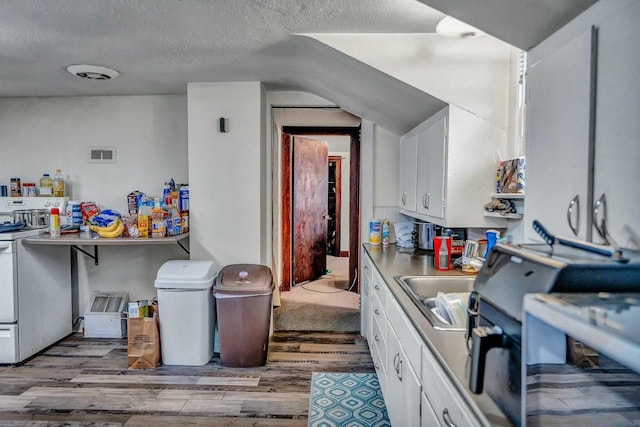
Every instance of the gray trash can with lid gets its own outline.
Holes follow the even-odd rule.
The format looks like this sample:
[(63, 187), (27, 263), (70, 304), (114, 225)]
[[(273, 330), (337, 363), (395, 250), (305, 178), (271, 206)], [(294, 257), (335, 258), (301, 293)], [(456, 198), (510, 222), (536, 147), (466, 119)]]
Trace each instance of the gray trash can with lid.
[(252, 367), (261, 366), (266, 363), (268, 346), (272, 304), (272, 297), (274, 286), (270, 268), (262, 265), (252, 264), (236, 264), (223, 267), (218, 274), (213, 290), (215, 298), (220, 340), (220, 361), (223, 366), (234, 367)]
[(213, 340), (215, 324), (215, 307), (211, 291), (217, 271), (217, 265), (212, 261), (182, 260), (171, 260), (164, 263), (158, 271), (154, 285), (157, 291), (159, 314), (159, 320), (162, 363), (166, 365), (184, 365), (199, 366), (207, 364), (213, 356)]

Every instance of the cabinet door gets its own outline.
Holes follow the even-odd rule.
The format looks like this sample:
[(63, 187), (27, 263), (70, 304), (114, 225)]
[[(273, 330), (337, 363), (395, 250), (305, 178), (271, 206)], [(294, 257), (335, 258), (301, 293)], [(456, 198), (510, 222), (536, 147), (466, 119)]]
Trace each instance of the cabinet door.
[(417, 151), (418, 166), (417, 171), (417, 212), (436, 218), (440, 219), (444, 218), (444, 203), (445, 167), (446, 128), (447, 118), (448, 117), (444, 116), (418, 134)]
[[(526, 168), (525, 237), (541, 240), (531, 226), (533, 220), (539, 220), (551, 233), (587, 239), (587, 212), (590, 208), (588, 196), (591, 61), (591, 31), (586, 31), (550, 54), (535, 60), (535, 48), (531, 54), (533, 61), (527, 72), (528, 95), (527, 99)], [(571, 229), (567, 216), (571, 200), (575, 200), (570, 217), (576, 233)]]
[(440, 423), (438, 418), (433, 409), (427, 397), (424, 393), (421, 393), (421, 412), (420, 427), (439, 427)]
[(392, 425), (396, 426), (416, 427), (420, 426), (420, 404), (421, 386), (420, 381), (409, 361), (393, 328), (389, 327), (387, 330), (388, 346), (387, 373), (387, 397), (386, 404), (390, 419)]
[(418, 135), (414, 135), (407, 138), (400, 143), (400, 158), (399, 181), (400, 185), (398, 206), (402, 209), (415, 212), (416, 210), (416, 179), (417, 167), (416, 154)]
[[(361, 295), (361, 335), (365, 337), (368, 341), (371, 339), (372, 319), (372, 294), (371, 273), (372, 263), (365, 251), (363, 249), (361, 260), (362, 260), (361, 283), (362, 290)], [(372, 346), (370, 342), (368, 346)]]
[[(594, 196), (596, 201), (602, 194), (606, 194), (607, 208), (607, 219), (606, 226), (616, 242), (621, 246), (633, 248), (632, 235), (640, 236), (640, 201), (638, 186), (640, 179), (640, 144), (637, 139), (640, 134), (640, 86), (638, 82), (638, 70), (640, 70), (640, 48), (637, 41), (637, 30), (640, 19), (640, 2), (633, 2), (613, 16), (598, 25), (598, 60)], [(640, 241), (635, 240), (635, 249), (640, 248)], [(597, 242), (599, 237), (596, 232), (593, 240)], [(600, 213), (596, 221), (601, 221), (602, 217)]]

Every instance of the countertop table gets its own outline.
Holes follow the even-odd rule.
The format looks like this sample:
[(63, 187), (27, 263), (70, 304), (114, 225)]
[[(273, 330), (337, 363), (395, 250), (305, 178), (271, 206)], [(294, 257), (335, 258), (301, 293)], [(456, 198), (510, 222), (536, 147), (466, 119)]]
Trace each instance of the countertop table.
[(487, 394), (476, 395), (469, 390), (468, 383), (469, 379), (470, 357), (468, 353), (463, 331), (442, 331), (434, 329), (429, 321), (395, 280), (393, 276), (404, 275), (421, 275), (440, 276), (463, 275), (460, 270), (440, 271), (435, 269), (432, 255), (424, 254), (417, 254), (412, 250), (401, 249), (391, 245), (387, 247), (364, 244), (364, 248), (395, 298), (427, 345), (432, 351), (456, 388), (462, 398), (474, 412), (476, 416), (485, 426), (512, 426), (512, 424)]
[[(52, 237), (46, 234), (30, 237), (24, 239), (25, 244), (35, 245), (70, 246), (95, 260), (95, 265), (99, 265), (98, 251), (97, 246), (119, 246), (142, 245), (172, 245), (177, 244), (189, 254), (189, 250), (182, 244), (183, 240), (189, 237), (189, 232), (174, 236), (169, 236), (162, 238), (132, 238), (128, 237), (108, 238), (101, 238), (95, 233), (92, 232), (88, 233), (75, 233), (63, 234), (58, 237)], [(90, 253), (79, 246), (93, 246), (93, 254)]]

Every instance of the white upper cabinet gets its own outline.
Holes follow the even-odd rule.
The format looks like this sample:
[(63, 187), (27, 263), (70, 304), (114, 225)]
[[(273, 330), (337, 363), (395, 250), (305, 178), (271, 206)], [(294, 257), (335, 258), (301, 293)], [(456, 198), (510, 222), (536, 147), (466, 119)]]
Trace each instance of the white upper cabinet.
[(418, 138), (416, 134), (401, 139), (400, 145), (399, 186), (400, 184), (398, 206), (409, 211), (415, 211), (416, 207), (416, 169), (417, 165), (416, 158), (416, 154)]
[(446, 160), (445, 156), (447, 125), (447, 116), (443, 115), (435, 120), (431, 125), (418, 134), (417, 160), (418, 162), (416, 190), (417, 200), (417, 212), (435, 219), (444, 219), (445, 164)]
[[(413, 207), (402, 203), (403, 192), (400, 196), (400, 210), (404, 214), (446, 227), (489, 227), (506, 226), (506, 220), (484, 217), (484, 205), (490, 200), (489, 194), (495, 191), (495, 176), (498, 165), (499, 153), (504, 153), (506, 145), (506, 131), (478, 116), (451, 104), (426, 120), (403, 137), (403, 141), (411, 141), (416, 138), (416, 149), (413, 159), (417, 159), (414, 175), (415, 194)], [(400, 180), (409, 180), (409, 167), (403, 170), (401, 159)], [(406, 156), (402, 141), (400, 145), (400, 158)]]
[[(593, 224), (601, 225), (606, 211), (606, 228), (615, 242), (624, 247), (640, 248), (640, 201), (637, 185), (640, 180), (640, 142), (640, 87), (637, 76), (640, 65), (640, 48), (637, 42), (637, 23), (640, 19), (640, 2), (621, 0), (617, 2), (599, 2), (529, 53), (526, 150), (527, 162), (527, 184), (525, 208), (525, 237), (537, 238), (530, 223), (537, 218), (553, 234), (572, 236), (597, 242), (604, 242)], [(604, 194), (606, 206), (597, 203)]]
[[(607, 202), (607, 227), (616, 242), (621, 246), (640, 249), (640, 191), (638, 187), (640, 180), (640, 85), (638, 77), (640, 66), (640, 45), (638, 41), (638, 22), (640, 22), (640, 2), (634, 1), (630, 5), (598, 25), (598, 52), (595, 162), (594, 202), (604, 194)], [(599, 224), (602, 220), (602, 209), (595, 219)], [(594, 240), (599, 241), (598, 236), (594, 234)]]
[(538, 220), (551, 232), (558, 235), (575, 236), (583, 239), (587, 237), (587, 213), (591, 202), (588, 190), (589, 164), (589, 134), (591, 59), (591, 31), (587, 30), (547, 56), (530, 64), (528, 72), (528, 95), (527, 104), (525, 237), (540, 239), (531, 226), (533, 220)]

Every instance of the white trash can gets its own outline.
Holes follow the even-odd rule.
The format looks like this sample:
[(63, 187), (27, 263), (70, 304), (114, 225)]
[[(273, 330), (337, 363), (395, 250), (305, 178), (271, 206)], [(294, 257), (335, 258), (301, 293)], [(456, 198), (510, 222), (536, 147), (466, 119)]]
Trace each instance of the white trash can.
[(157, 274), (154, 286), (157, 290), (162, 363), (166, 365), (182, 365), (199, 366), (207, 364), (213, 356), (213, 341), (216, 318), (212, 290), (214, 280), (218, 272), (218, 268), (213, 261), (178, 260), (171, 260), (162, 265)]

